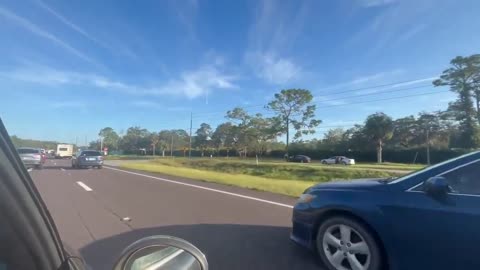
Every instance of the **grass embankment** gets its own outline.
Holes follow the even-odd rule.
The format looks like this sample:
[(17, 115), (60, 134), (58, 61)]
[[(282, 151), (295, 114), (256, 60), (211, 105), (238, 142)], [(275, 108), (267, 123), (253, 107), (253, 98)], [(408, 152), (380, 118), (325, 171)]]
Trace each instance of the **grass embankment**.
[(158, 158), (158, 156), (137, 155), (136, 155), (108, 155), (104, 157), (106, 161), (107, 160), (146, 160)]
[[(309, 164), (295, 163), (288, 163), (289, 165), (308, 166), (322, 166), (330, 168), (353, 169), (368, 169), (381, 170), (406, 171), (412, 171), (420, 169), (425, 167), (427, 165), (417, 164), (391, 163), (358, 163), (354, 165), (350, 166), (346, 166), (342, 164), (323, 164), (316, 160)], [(280, 159), (263, 159), (259, 161), (262, 164), (281, 164), (283, 165), (287, 163), (284, 160)], [(230, 159), (238, 162), (250, 164), (255, 164), (255, 159)]]
[(393, 163), (379, 163), (381, 164), (375, 163), (361, 163), (354, 165), (354, 167), (359, 168), (371, 169), (398, 170), (412, 171), (421, 169), (425, 167), (426, 167), (426, 165), (420, 164), (413, 164)]
[(178, 159), (158, 159), (143, 163), (125, 163), (121, 167), (145, 171), (189, 178), (203, 181), (212, 182), (258, 190), (271, 192), (293, 196), (298, 196), (307, 188), (316, 183), (342, 179), (371, 178), (375, 178), (395, 176), (399, 174), (365, 169), (343, 168), (304, 165), (292, 164), (260, 164), (258, 165), (235, 161), (224, 161), (205, 159), (195, 159), (191, 160), (180, 158)]

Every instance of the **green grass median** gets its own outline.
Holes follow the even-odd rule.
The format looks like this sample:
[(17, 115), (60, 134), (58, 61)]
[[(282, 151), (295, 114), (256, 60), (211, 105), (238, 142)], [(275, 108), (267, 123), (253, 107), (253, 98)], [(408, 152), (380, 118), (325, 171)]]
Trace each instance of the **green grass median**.
[(150, 172), (189, 178), (190, 179), (212, 182), (257, 190), (265, 191), (293, 196), (298, 196), (307, 188), (317, 183), (337, 180), (365, 178), (378, 178), (394, 176), (399, 176), (399, 173), (395, 173), (364, 169), (345, 168), (341, 168), (292, 164), (249, 164), (244, 162), (232, 161), (223, 161), (207, 159), (183, 159), (158, 159), (140, 163), (133, 162), (121, 164), (121, 167)]

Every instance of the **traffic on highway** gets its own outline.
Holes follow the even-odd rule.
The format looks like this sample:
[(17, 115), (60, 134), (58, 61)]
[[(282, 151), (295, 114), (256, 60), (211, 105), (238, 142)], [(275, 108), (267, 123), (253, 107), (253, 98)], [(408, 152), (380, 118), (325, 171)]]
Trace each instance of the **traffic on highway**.
[[(471, 240), (480, 240), (476, 232), (480, 222), (480, 183), (477, 177), (480, 161), (480, 152), (474, 152), (398, 178), (373, 179), (317, 184), (307, 189), (296, 201), (292, 198), (165, 176), (121, 169), (113, 164), (102, 170), (91, 170), (103, 167), (103, 153), (92, 150), (81, 150), (70, 159), (42, 159), (40, 149), (17, 148), (10, 163), (3, 164), (9, 169), (19, 168), (15, 161), (20, 160), (24, 170), (33, 164), (38, 169), (30, 173), (50, 212), (63, 240), (78, 249), (85, 260), (82, 264), (72, 263), (72, 269), (166, 269), (208, 269), (208, 265), (216, 269), (243, 269), (248, 268), (275, 269), (380, 269), (388, 265), (392, 269), (412, 269), (411, 261), (421, 269), (432, 267), (436, 269), (475, 268), (479, 262), (474, 259), (476, 250)], [(461, 255), (449, 256), (451, 248), (464, 250)], [(5, 265), (23, 270), (16, 262), (7, 260)], [(307, 247), (304, 252), (287, 241), (288, 237), (300, 246)], [(426, 239), (424, 243), (409, 244), (417, 239)], [(31, 181), (29, 176), (23, 176), (23, 181)], [(5, 148), (9, 150), (8, 135)], [(444, 245), (445, 241), (451, 244), (447, 249)], [(445, 257), (439, 261), (434, 255)], [(30, 156), (40, 155), (38, 160)], [(148, 252), (140, 252), (149, 246)]]
[(0, 224), (0, 270), (239, 270), (423, 270), (480, 269), (477, 245), (480, 241), (480, 37), (480, 1), (428, 0), (345, 0), (341, 1), (251, 0), (224, 1), (204, 0), (124, 1), (4, 0), (0, 2)]

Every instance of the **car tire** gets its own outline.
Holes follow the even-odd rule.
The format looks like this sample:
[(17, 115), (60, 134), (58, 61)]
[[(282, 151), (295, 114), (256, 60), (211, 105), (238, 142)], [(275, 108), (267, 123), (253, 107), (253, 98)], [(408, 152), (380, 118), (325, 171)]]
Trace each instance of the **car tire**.
[(35, 165), (35, 169), (40, 170), (44, 169), (43, 168), (43, 165), (41, 164), (37, 165)]
[(325, 161), (320, 162), (324, 165), (326, 165), (328, 163)]
[(346, 165), (344, 166), (348, 165), (347, 162), (343, 162), (343, 165)]
[[(351, 218), (343, 216), (336, 216), (328, 219), (319, 226), (316, 242), (317, 252), (325, 266), (330, 270), (348, 269), (350, 262), (359, 263), (364, 267), (368, 264), (367, 270), (377, 270), (381, 269), (382, 261), (382, 254), (379, 245), (368, 228), (359, 222)], [(350, 231), (350, 237), (342, 238), (341, 228), (348, 228), (343, 231)], [(361, 245), (362, 251), (357, 253), (353, 248), (356, 243), (359, 250)], [(328, 234), (335, 237), (333, 241), (329, 240)], [(350, 238), (347, 242), (340, 240)], [(337, 266), (332, 262), (338, 262)], [(335, 244), (330, 245), (331, 241)], [(333, 246), (338, 244), (338, 247)], [(338, 265), (343, 265), (343, 268)], [(334, 259), (339, 258), (338, 261)], [(369, 254), (366, 255), (361, 253)]]
[(98, 169), (102, 169), (104, 167), (102, 166), (97, 166)]

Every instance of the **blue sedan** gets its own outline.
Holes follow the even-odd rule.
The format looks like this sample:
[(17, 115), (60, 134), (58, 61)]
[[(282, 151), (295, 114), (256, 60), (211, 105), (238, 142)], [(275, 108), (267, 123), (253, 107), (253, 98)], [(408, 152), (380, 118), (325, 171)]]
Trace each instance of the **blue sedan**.
[(299, 244), (317, 252), (324, 264), (331, 270), (369, 270), (388, 269), (392, 270), (437, 269), (480, 269), (480, 152), (474, 152), (418, 171), (400, 178), (361, 180), (320, 184), (307, 189), (300, 197), (293, 211), (291, 239)]

